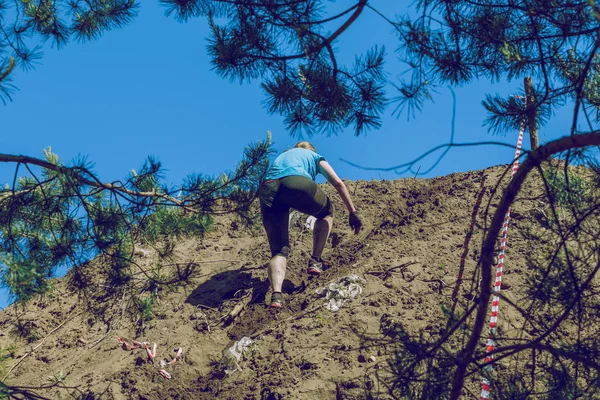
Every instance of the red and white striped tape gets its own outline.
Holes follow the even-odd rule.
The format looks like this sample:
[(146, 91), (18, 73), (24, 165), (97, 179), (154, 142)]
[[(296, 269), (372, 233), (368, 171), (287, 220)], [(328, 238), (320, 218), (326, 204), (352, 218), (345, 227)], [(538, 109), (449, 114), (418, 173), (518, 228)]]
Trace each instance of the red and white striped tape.
[[(495, 349), (496, 344), (494, 337), (497, 331), (499, 304), (500, 299), (497, 294), (492, 297), (492, 306), (489, 324), (489, 334), (486, 347), (486, 353), (488, 353), (485, 359), (486, 364), (483, 369), (491, 372), (493, 367), (493, 354), (488, 354)], [(505, 252), (508, 228), (510, 217), (510, 207), (505, 214), (502, 231), (502, 235), (500, 249), (498, 257), (494, 287), (494, 292), (499, 293), (501, 289), (501, 284), (503, 268), (505, 257)], [(517, 171), (519, 166), (519, 161), (525, 128), (523, 123), (520, 128), (511, 175), (511, 181)], [(483, 377), (481, 387), (481, 400), (485, 400), (489, 399), (490, 391), (490, 382)]]

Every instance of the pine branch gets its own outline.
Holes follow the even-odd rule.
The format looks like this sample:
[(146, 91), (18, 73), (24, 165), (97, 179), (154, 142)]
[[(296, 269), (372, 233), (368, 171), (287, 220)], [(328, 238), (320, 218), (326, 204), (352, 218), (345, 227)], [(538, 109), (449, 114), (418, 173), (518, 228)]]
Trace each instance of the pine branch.
[[(0, 253), (4, 260), (3, 280), (19, 300), (25, 300), (35, 294), (48, 289), (48, 280), (55, 268), (68, 262), (76, 265), (102, 254), (106, 264), (107, 296), (123, 285), (137, 288), (132, 280), (131, 269), (136, 267), (133, 243), (139, 240), (155, 245), (161, 259), (167, 259), (174, 250), (174, 239), (185, 236), (203, 235), (211, 224), (211, 215), (223, 213), (235, 213), (248, 221), (252, 220), (247, 214), (268, 166), (266, 158), (271, 152), (268, 140), (248, 147), (241, 162), (233, 173), (226, 174), (224, 179), (196, 178), (192, 187), (186, 187), (184, 197), (175, 196), (160, 182), (163, 178), (160, 162), (150, 158), (137, 175), (135, 172), (123, 182), (103, 183), (82, 160), (69, 167), (62, 165), (57, 156), (49, 150), (45, 150), (46, 160), (27, 156), (0, 154), (0, 162), (17, 164), (13, 189), (0, 191)], [(80, 270), (74, 274), (74, 284), (84, 290), (90, 279)], [(156, 285), (170, 285), (174, 280), (155, 279), (147, 273), (146, 279)], [(23, 164), (31, 176), (18, 178), (17, 174)], [(39, 179), (30, 166), (42, 167)]]
[[(136, 191), (130, 190), (119, 184), (108, 183), (104, 183), (96, 179), (94, 174), (83, 167), (73, 167), (71, 168), (53, 164), (47, 161), (40, 159), (22, 155), (0, 154), (0, 162), (9, 163), (28, 164), (38, 166), (73, 178), (82, 184), (87, 185), (101, 189), (105, 189), (116, 192), (137, 197), (160, 198), (175, 205), (180, 206), (191, 212), (197, 212), (193, 208), (189, 208), (183, 204), (183, 202), (173, 197), (159, 191)], [(92, 179), (87, 178), (86, 176), (92, 177)]]

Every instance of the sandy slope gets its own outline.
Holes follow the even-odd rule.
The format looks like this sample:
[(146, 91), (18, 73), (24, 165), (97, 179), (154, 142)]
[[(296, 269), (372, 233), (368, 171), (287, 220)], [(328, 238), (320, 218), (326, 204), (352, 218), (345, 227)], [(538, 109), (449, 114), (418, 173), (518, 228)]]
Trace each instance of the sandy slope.
[[(507, 166), (431, 179), (401, 179), (393, 181), (346, 182), (366, 223), (366, 230), (355, 236), (349, 231), (343, 206), (331, 187), (325, 188), (332, 196), (338, 217), (325, 255), (335, 266), (317, 279), (309, 280), (304, 269), (311, 246), (311, 234), (303, 225), (305, 217), (300, 215), (291, 229), (293, 249), (288, 270), (286, 305), (282, 311), (272, 311), (265, 306), (264, 285), (269, 250), (262, 228), (241, 229), (223, 219), (203, 240), (192, 239), (181, 242), (177, 250), (177, 262), (202, 261), (199, 273), (185, 285), (161, 292), (155, 318), (144, 323), (124, 317), (107, 324), (98, 316), (90, 315), (75, 294), (66, 291), (64, 282), (57, 282), (57, 289), (44, 299), (37, 299), (23, 309), (10, 307), (0, 314), (0, 346), (16, 345), (15, 357), (4, 362), (8, 367), (36, 347), (9, 375), (8, 384), (26, 386), (51, 385), (50, 377), (60, 373), (66, 376), (61, 386), (36, 392), (51, 399), (83, 398), (88, 399), (215, 399), (344, 399), (391, 398), (386, 387), (394, 380), (388, 364), (393, 356), (393, 340), (381, 333), (382, 317), (400, 320), (411, 334), (440, 332), (443, 305), (461, 310), (470, 305), (476, 293), (475, 265), (485, 225), (484, 214), (494, 210), (493, 190)], [(353, 273), (364, 279), (363, 294), (336, 313), (321, 307), (326, 301), (315, 296), (315, 289)], [(519, 226), (526, 224), (532, 201), (515, 204), (512, 237), (507, 255), (506, 287), (517, 284), (521, 278), (512, 272), (523, 270), (527, 243), (520, 240)], [(168, 381), (158, 374), (160, 366), (148, 363), (144, 350), (124, 351), (116, 340), (120, 337), (157, 343), (157, 360), (174, 355), (173, 349), (183, 347), (184, 358), (167, 368), (173, 378)], [(257, 340), (241, 364), (242, 369), (225, 378), (218, 364), (224, 350), (245, 335)], [(222, 318), (249, 295), (255, 299), (231, 324), (223, 324)], [(509, 332), (517, 321), (508, 311), (500, 321)], [(465, 238), (472, 224), (472, 235), (463, 264)], [(16, 329), (17, 317), (29, 330), (26, 335)], [(155, 261), (153, 253), (139, 260), (148, 265)], [(482, 201), (478, 213), (472, 215), (479, 193)], [(386, 274), (376, 273), (404, 265)], [(66, 320), (58, 330), (50, 332)]]

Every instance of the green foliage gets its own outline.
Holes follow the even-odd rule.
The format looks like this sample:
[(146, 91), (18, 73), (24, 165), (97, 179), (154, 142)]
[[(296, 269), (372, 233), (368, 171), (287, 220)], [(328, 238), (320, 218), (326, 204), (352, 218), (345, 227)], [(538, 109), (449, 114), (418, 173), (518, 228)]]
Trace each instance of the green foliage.
[[(338, 36), (366, 11), (367, 1), (360, 1), (350, 5), (340, 13), (331, 10), (331, 16), (324, 15), (331, 5), (324, 1), (275, 2), (268, 0), (257, 0), (250, 4), (244, 1), (219, 1), (193, 0), (189, 1), (161, 0), (167, 8), (167, 15), (173, 14), (177, 20), (184, 21), (201, 16), (208, 17), (211, 30), (208, 51), (215, 69), (222, 77), (242, 82), (261, 78), (264, 92), (266, 96), (264, 103), (270, 113), (283, 115), (288, 129), (294, 134), (322, 132), (334, 133), (350, 125), (357, 135), (381, 124), (381, 115), (387, 104), (384, 92), (386, 81), (384, 70), (385, 49), (374, 46), (364, 54), (356, 57), (351, 66), (339, 65), (334, 47)], [(336, 32), (331, 33), (331, 26), (340, 26)]]
[(187, 280), (186, 279), (185, 273), (180, 276), (175, 275), (175, 279), (166, 272), (166, 268), (163, 267), (161, 263), (159, 263), (153, 266), (152, 266), (149, 272), (149, 276), (146, 284), (144, 290), (153, 295), (155, 299), (159, 292), (170, 291), (174, 290), (176, 283)]
[(37, 293), (44, 293), (50, 290), (51, 287), (46, 275), (38, 271), (43, 268), (38, 264), (34, 264), (31, 260), (24, 259), (19, 262), (14, 262), (10, 254), (0, 259), (6, 268), (2, 272), (2, 280), (3, 284), (13, 289), (12, 292), (16, 298), (23, 300), (27, 300)]
[(412, 337), (408, 336), (395, 343), (394, 359), (390, 361), (390, 366), (394, 376), (391, 391), (396, 398), (411, 399), (445, 399), (449, 398), (450, 390), (449, 383), (456, 367), (454, 359), (440, 351), (433, 354), (428, 354), (429, 343), (422, 337)]
[(52, 384), (55, 384), (63, 382), (66, 378), (66, 375), (61, 371), (48, 377), (48, 382)]
[(121, 288), (131, 281), (132, 277), (132, 270), (131, 272), (133, 248), (129, 240), (123, 240), (116, 246), (106, 251), (104, 259), (106, 268), (106, 282), (108, 289), (108, 294), (116, 293)]
[(550, 196), (555, 204), (559, 206), (570, 206), (574, 204), (580, 204), (588, 200), (591, 193), (592, 183), (589, 179), (584, 178), (581, 174), (576, 171), (575, 167), (569, 166), (565, 174), (565, 169), (558, 167), (551, 167), (544, 169), (544, 177), (550, 189)]
[(449, 380), (455, 369), (455, 364), (451, 355), (443, 351), (432, 350), (433, 342), (425, 338), (422, 332), (419, 336), (411, 335), (399, 319), (388, 314), (384, 314), (380, 321), (380, 331), (385, 335), (391, 338), (394, 349), (394, 358), (388, 362), (394, 377), (391, 383), (390, 391), (394, 398), (411, 399), (425, 398), (430, 399), (446, 399), (449, 395)]
[(101, 36), (104, 32), (125, 26), (137, 15), (138, 3), (134, 0), (46, 0), (42, 1), (32, 0), (23, 0), (11, 2), (4, 0), (0, 0), (0, 27), (2, 34), (0, 38), (0, 100), (4, 103), (11, 98), (14, 87), (10, 82), (10, 73), (16, 63), (25, 69), (30, 69), (42, 56), (41, 46), (30, 43), (35, 40), (42, 42), (51, 41), (56, 47), (61, 48), (72, 38), (81, 41), (95, 39)]
[(26, 300), (51, 288), (49, 281), (57, 267), (76, 266), (76, 271), (70, 275), (74, 287), (84, 289), (94, 280), (99, 283), (96, 271), (78, 268), (99, 256), (103, 265), (102, 286), (107, 296), (121, 292), (125, 286), (137, 285), (133, 270), (143, 268), (134, 261), (136, 243), (156, 247), (161, 258), (169, 257), (174, 247), (174, 240), (182, 237), (201, 236), (210, 228), (213, 214), (234, 213), (247, 222), (253, 221), (250, 206), (256, 197), (258, 186), (267, 172), (270, 144), (269, 140), (247, 146), (242, 160), (235, 170), (217, 178), (197, 175), (189, 176), (180, 188), (168, 188), (163, 183), (164, 178), (161, 163), (151, 158), (137, 172), (133, 171), (123, 182), (106, 184), (99, 180), (84, 160), (76, 160), (69, 166), (64, 166), (58, 156), (49, 149), (45, 151), (45, 160), (22, 158), (15, 175), (25, 169), (28, 174), (15, 180), (12, 186), (0, 191), (0, 274), (3, 282), (11, 291), (16, 300)]
[(563, 366), (556, 362), (551, 368), (549, 372), (549, 376), (545, 378), (546, 384), (549, 390), (545, 397), (548, 400), (567, 400), (585, 398), (585, 392), (576, 382), (572, 374)]
[[(224, 78), (244, 82), (260, 79), (265, 96), (264, 104), (269, 113), (283, 115), (291, 134), (334, 133), (345, 127), (352, 127), (357, 135), (381, 125), (381, 117), (388, 104), (397, 103), (394, 113), (406, 110), (412, 114), (430, 100), (438, 87), (444, 85), (461, 85), (482, 79), (497, 81), (533, 76), (535, 84), (535, 104), (526, 104), (522, 98), (490, 96), (482, 103), (490, 112), (488, 124), (495, 133), (518, 128), (527, 117), (535, 114), (539, 124), (545, 124), (556, 108), (573, 99), (578, 99), (591, 122), (600, 123), (600, 66), (596, 43), (599, 10), (596, 1), (499, 0), (483, 2), (434, 0), (416, 2), (408, 12), (402, 4), (393, 15), (387, 15), (365, 0), (339, 5), (323, 0), (304, 1), (242, 0), (160, 0), (166, 14), (181, 22), (200, 17), (207, 18), (210, 28), (208, 52), (215, 71)], [(136, 18), (139, 3), (134, 0), (68, 0), (42, 1), (24, 0), (13, 3), (3, 0), (0, 4), (0, 26), (5, 34), (0, 39), (0, 99), (6, 102), (14, 88), (9, 81), (14, 59), (27, 69), (41, 57), (39, 46), (30, 46), (27, 42), (51, 40), (58, 47), (65, 45), (71, 38), (82, 40), (96, 39), (109, 30), (122, 27)], [(388, 78), (398, 71), (385, 71), (386, 49), (375, 45), (346, 65), (338, 62), (338, 39), (357, 21), (369, 13), (388, 25), (399, 41), (395, 53), (407, 69), (396, 78)]]
[(489, 1), (483, 2), (434, 0), (417, 2), (418, 11), (415, 16), (402, 16), (395, 25), (401, 42), (399, 48), (413, 73), (410, 78), (401, 82), (399, 101), (414, 103), (419, 109), (424, 99), (429, 98), (433, 88), (442, 85), (460, 85), (483, 79), (495, 81), (508, 80), (532, 76), (537, 88), (535, 92), (535, 104), (526, 104), (524, 98), (489, 96), (483, 103), (490, 113), (488, 123), (492, 131), (501, 132), (518, 128), (526, 120), (531, 108), (539, 110), (537, 117), (540, 125), (546, 122), (556, 108), (575, 98), (581, 99), (585, 112), (592, 111), (589, 122), (599, 123), (597, 87), (593, 85), (600, 79), (597, 51), (598, 6), (596, 2), (535, 0), (529, 1)]
[(162, 239), (173, 237), (177, 238), (184, 237), (188, 237), (193, 235), (202, 236), (210, 227), (212, 223), (212, 219), (210, 215), (195, 214), (189, 215), (185, 215), (185, 210), (177, 207), (161, 207), (154, 213), (145, 218), (139, 228), (140, 235), (148, 242), (156, 242)]
[(40, 337), (38, 325), (32, 320), (24, 320), (19, 318), (16, 321), (12, 330), (12, 333), (27, 340), (28, 343), (32, 343), (38, 340)]
[(565, 251), (561, 251), (553, 257), (551, 256), (551, 261), (547, 268), (534, 270), (526, 278), (526, 293), (531, 299), (539, 301), (539, 307), (552, 310), (557, 307), (562, 308), (566, 307), (573, 297), (576, 292), (578, 283), (568, 265), (565, 259)]
[[(338, 64), (334, 48), (337, 38), (366, 10), (367, 2), (362, 0), (330, 18), (324, 15), (326, 1), (307, 1), (275, 2), (271, 0), (259, 0), (249, 3), (243, 0), (159, 0), (166, 8), (166, 15), (173, 15), (179, 22), (198, 17), (207, 17), (211, 30), (208, 50), (216, 71), (223, 77), (233, 80), (245, 81), (262, 78), (262, 87), (266, 95), (265, 104), (269, 112), (284, 115), (287, 126), (293, 133), (336, 132), (347, 126), (352, 126), (357, 134), (380, 126), (382, 113), (387, 103), (384, 93), (386, 79), (383, 69), (385, 49), (374, 46), (364, 54), (356, 57), (350, 67)], [(42, 42), (50, 40), (58, 47), (62, 47), (72, 38), (81, 41), (96, 39), (109, 30), (125, 26), (136, 17), (139, 3), (134, 0), (64, 0), (44, 1), (24, 0), (13, 3), (0, 0), (0, 27), (5, 34), (0, 38), (0, 99), (6, 102), (14, 88), (2, 71), (10, 73), (10, 60), (13, 56), (22, 67), (29, 68), (42, 56), (39, 46), (29, 46), (28, 42), (36, 39)], [(329, 33), (333, 22), (342, 25), (333, 33)]]
[(137, 306), (143, 321), (149, 321), (155, 318), (154, 308), (155, 306), (155, 296), (152, 294), (145, 297), (137, 299)]
[(0, 100), (5, 106), (7, 100), (11, 100), (11, 95), (15, 88), (12, 84), (10, 75), (15, 66), (15, 61), (14, 57), (9, 57), (9, 59), (1, 60), (0, 65)]
[(491, 390), (494, 394), (494, 398), (500, 400), (526, 400), (530, 398), (532, 390), (529, 388), (522, 374), (508, 373), (500, 377), (496, 374), (484, 373), (485, 376), (491, 384)]
[(454, 311), (448, 307), (445, 303), (441, 303), (440, 305), (442, 313), (447, 321), (448, 326), (450, 327), (458, 323), (462, 316), (460, 311), (458, 310), (454, 310)]
[[(545, 205), (543, 212), (537, 211), (537, 220), (542, 223), (533, 230), (535, 243), (527, 257), (528, 267), (524, 275), (525, 281), (518, 296), (518, 311), (524, 321), (523, 337), (530, 337), (523, 344), (522, 352), (529, 361), (525, 364), (514, 361), (512, 374), (501, 371), (495, 373), (495, 392), (501, 393), (504, 386), (514, 386), (509, 393), (513, 398), (527, 398), (527, 393), (543, 399), (596, 398), (599, 392), (600, 365), (595, 362), (600, 356), (600, 346), (594, 326), (598, 316), (599, 303), (598, 290), (598, 227), (600, 219), (600, 200), (594, 168), (585, 168), (585, 153), (570, 152), (570, 161), (581, 165), (567, 167), (564, 160), (553, 160), (547, 165), (542, 165), (544, 184), (544, 196), (536, 199), (539, 208)], [(523, 351), (529, 344), (534, 349)]]
[(8, 369), (7, 366), (6, 362), (10, 359), (11, 359), (15, 358), (16, 352), (16, 348), (14, 345), (10, 345), (7, 347), (0, 347), (0, 377), (4, 377), (5, 376)]
[[(243, 82), (261, 78), (266, 97), (264, 103), (269, 112), (283, 115), (288, 129), (293, 133), (335, 132), (343, 127), (352, 126), (357, 134), (380, 126), (382, 113), (389, 103), (397, 103), (394, 114), (408, 110), (409, 115), (422, 108), (425, 102), (432, 99), (437, 87), (444, 85), (461, 85), (482, 79), (497, 81), (534, 76), (535, 103), (527, 105), (523, 98), (488, 96), (483, 103), (490, 113), (488, 121), (491, 131), (499, 132), (517, 128), (533, 114), (539, 125), (546, 123), (555, 109), (573, 98), (581, 99), (585, 111), (596, 123), (600, 122), (599, 67), (596, 43), (596, 31), (599, 24), (597, 2), (532, 0), (482, 2), (433, 0), (413, 3), (414, 11), (399, 7), (396, 14), (401, 16), (386, 15), (370, 2), (359, 0), (343, 9), (325, 1), (291, 2), (225, 0), (162, 0), (168, 14), (183, 22), (198, 17), (208, 17), (211, 29), (209, 51), (214, 68), (222, 77)], [(398, 39), (397, 54), (408, 70), (395, 82), (384, 68), (386, 50), (375, 46), (356, 58), (351, 67), (339, 64), (335, 48), (338, 38), (353, 24), (367, 13), (381, 17), (381, 23), (389, 24)]]

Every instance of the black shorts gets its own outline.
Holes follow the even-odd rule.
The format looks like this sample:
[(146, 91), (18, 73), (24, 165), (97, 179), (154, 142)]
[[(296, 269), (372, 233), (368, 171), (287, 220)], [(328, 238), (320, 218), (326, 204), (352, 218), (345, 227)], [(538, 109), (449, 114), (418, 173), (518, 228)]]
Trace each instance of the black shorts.
[(302, 176), (289, 176), (276, 180), (264, 182), (259, 189), (259, 196), (263, 223), (268, 237), (272, 255), (281, 255), (286, 256), (289, 251), (289, 210), (292, 208), (302, 213), (311, 215), (319, 219), (332, 215), (333, 209), (330, 200), (312, 179)]

